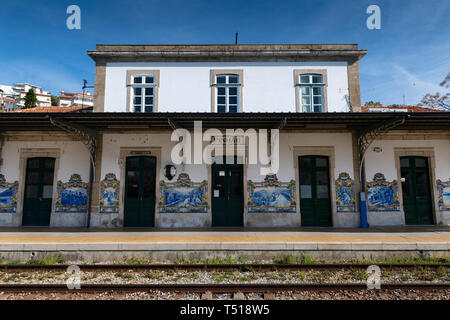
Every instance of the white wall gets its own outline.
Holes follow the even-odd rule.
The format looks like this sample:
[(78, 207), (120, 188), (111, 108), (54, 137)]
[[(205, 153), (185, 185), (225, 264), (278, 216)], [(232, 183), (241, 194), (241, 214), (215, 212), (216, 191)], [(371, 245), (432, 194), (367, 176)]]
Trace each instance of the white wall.
[(294, 69), (326, 69), (328, 81), (327, 94), (329, 112), (343, 112), (348, 111), (345, 95), (348, 94), (347, 62), (250, 62), (248, 63), (108, 63), (106, 70), (105, 97), (105, 112), (125, 112), (127, 103), (126, 74), (127, 70), (139, 69), (160, 70), (159, 96), (158, 107), (160, 112), (211, 112), (210, 69), (242, 69), (244, 78), (243, 97), (243, 112), (296, 112), (294, 76)]

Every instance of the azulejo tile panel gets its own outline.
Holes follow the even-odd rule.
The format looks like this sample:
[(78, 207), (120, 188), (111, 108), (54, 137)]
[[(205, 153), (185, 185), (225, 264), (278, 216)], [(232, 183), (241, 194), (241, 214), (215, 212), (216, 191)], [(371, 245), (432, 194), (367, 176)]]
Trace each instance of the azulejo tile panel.
[(263, 182), (256, 183), (250, 180), (248, 182), (248, 213), (296, 213), (296, 204), (295, 195), (296, 189), (294, 179), (287, 183), (280, 182), (275, 174), (270, 174), (265, 177)]
[(178, 177), (177, 182), (169, 183), (162, 181), (160, 183), (160, 191), (161, 197), (159, 203), (159, 213), (207, 213), (208, 209), (207, 190), (208, 184), (206, 180), (199, 183), (192, 182), (189, 177), (189, 175), (185, 173), (181, 173)]
[(341, 173), (336, 181), (336, 200), (337, 212), (356, 212), (356, 199), (354, 187), (354, 181), (351, 179), (349, 174), (345, 172)]
[(16, 213), (17, 207), (17, 201), (16, 196), (18, 188), (18, 181), (11, 183), (6, 182), (5, 176), (0, 173), (0, 213)]
[(88, 201), (88, 184), (83, 182), (79, 174), (73, 174), (68, 182), (64, 183), (58, 180), (57, 187), (58, 199), (57, 197), (55, 212), (58, 213), (66, 213), (70, 212), (77, 213), (87, 213)]
[(393, 180), (392, 182), (386, 181), (385, 176), (381, 173), (376, 173), (374, 176), (373, 181), (367, 183), (367, 199), (368, 211), (379, 211), (383, 212), (396, 211), (400, 211), (400, 205), (398, 195), (398, 188), (397, 181)]
[(439, 196), (439, 210), (444, 211), (450, 211), (450, 177), (449, 180), (445, 181), (437, 180), (437, 185)]
[(99, 203), (100, 207), (99, 209), (100, 213), (106, 213), (119, 214), (119, 205), (120, 185), (120, 181), (116, 179), (116, 175), (112, 173), (107, 173), (105, 179), (101, 181), (100, 186), (100, 201)]

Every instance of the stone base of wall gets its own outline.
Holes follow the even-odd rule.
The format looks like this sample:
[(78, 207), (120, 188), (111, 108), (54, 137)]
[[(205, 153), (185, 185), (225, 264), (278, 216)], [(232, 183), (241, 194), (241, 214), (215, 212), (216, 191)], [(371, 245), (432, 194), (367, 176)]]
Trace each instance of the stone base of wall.
[(301, 222), (300, 221), (300, 215), (296, 213), (251, 213), (245, 215), (244, 218), (246, 227), (274, 227), (272, 228), (281, 227), (299, 227)]
[(155, 226), (159, 228), (206, 228), (211, 226), (211, 216), (206, 213), (164, 213), (160, 214), (155, 214)]
[(104, 214), (92, 213), (91, 216), (90, 227), (93, 228), (122, 228), (123, 226), (123, 219), (119, 218), (119, 214)]
[(339, 212), (333, 216), (333, 225), (334, 227), (343, 228), (358, 228), (361, 226), (360, 217), (360, 212)]
[(403, 212), (368, 212), (367, 217), (368, 222), (369, 226), (398, 226), (405, 225), (405, 221), (404, 214)]
[(53, 227), (85, 227), (87, 224), (87, 213), (80, 213), (76, 212), (78, 213), (54, 213), (51, 215), (50, 222), (50, 226)]
[(21, 225), (22, 224), (21, 217), (16, 213), (0, 213), (0, 226), (3, 227), (17, 227)]

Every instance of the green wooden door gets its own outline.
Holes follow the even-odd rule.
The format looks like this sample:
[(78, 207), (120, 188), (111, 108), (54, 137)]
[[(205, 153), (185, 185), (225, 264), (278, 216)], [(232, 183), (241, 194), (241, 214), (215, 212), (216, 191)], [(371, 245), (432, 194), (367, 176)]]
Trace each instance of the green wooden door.
[(238, 164), (212, 164), (212, 226), (217, 227), (243, 226), (243, 209), (244, 205), (243, 188), (243, 166)]
[(155, 209), (156, 165), (156, 157), (142, 156), (138, 156), (136, 157), (128, 157), (126, 163), (126, 179), (124, 211), (124, 226), (129, 227), (154, 227)]
[(405, 220), (406, 224), (432, 224), (432, 207), (430, 189), (428, 161), (426, 157), (401, 157), (400, 160), (402, 184), (403, 204), (405, 215)]
[(25, 226), (49, 226), (52, 206), (54, 172), (55, 160), (54, 158), (28, 158), (27, 163), (25, 185), (25, 190), (23, 212), (23, 219), (22, 224)]
[(323, 156), (303, 156), (298, 158), (300, 203), (301, 217), (301, 222), (302, 226), (331, 226), (331, 204), (330, 197), (329, 174), (329, 167), (328, 158)]

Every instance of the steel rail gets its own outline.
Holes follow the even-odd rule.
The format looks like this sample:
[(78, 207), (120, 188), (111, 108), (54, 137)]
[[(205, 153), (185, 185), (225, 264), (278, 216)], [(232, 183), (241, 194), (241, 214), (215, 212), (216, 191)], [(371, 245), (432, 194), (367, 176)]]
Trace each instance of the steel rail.
[[(396, 264), (374, 263), (368, 264), (363, 264), (141, 264), (91, 264), (87, 265), (79, 264), (78, 267), (82, 270), (88, 271), (95, 270), (132, 270), (136, 271), (145, 270), (161, 271), (168, 270), (233, 270), (308, 270), (330, 270), (353, 269), (367, 269), (370, 265), (375, 265), (385, 269), (401, 269), (424, 268), (440, 268), (438, 267), (450, 268), (450, 263), (414, 264)], [(47, 271), (65, 270), (70, 266), (66, 264), (44, 265), (31, 264), (9, 265), (0, 265), (0, 271), (27, 271), (42, 270)]]
[[(64, 284), (0, 284), (0, 292), (6, 293), (31, 292), (70, 293), (109, 292), (140, 292), (153, 291), (176, 292), (193, 292), (232, 293), (240, 292), (251, 293), (262, 293), (288, 291), (329, 291), (350, 290), (354, 291), (359, 290), (367, 290), (367, 283), (343, 283), (317, 284), (313, 283), (291, 284), (255, 284), (251, 283), (245, 284), (240, 283), (236, 284), (91, 284), (81, 285), (81, 289), (70, 289)], [(418, 290), (422, 291), (437, 290), (450, 290), (450, 283), (399, 283), (381, 284), (381, 290)]]

